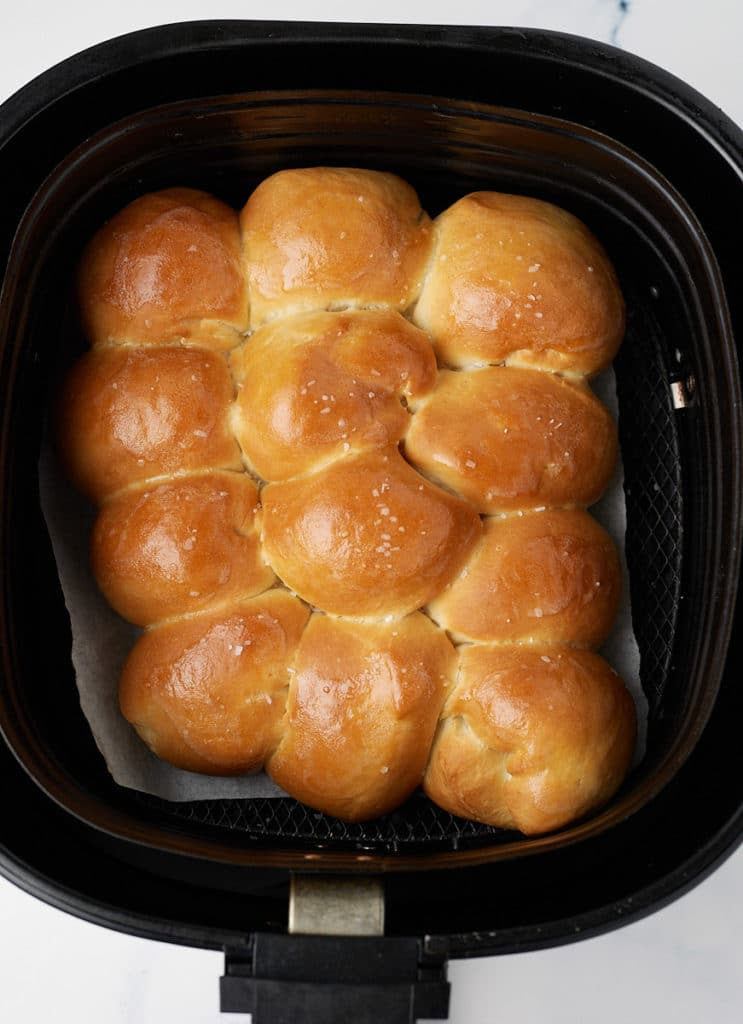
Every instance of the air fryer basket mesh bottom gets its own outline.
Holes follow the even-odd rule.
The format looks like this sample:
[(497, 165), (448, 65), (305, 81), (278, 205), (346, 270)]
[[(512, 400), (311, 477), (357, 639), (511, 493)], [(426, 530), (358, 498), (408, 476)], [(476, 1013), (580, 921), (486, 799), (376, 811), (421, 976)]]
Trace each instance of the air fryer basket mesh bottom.
[[(661, 699), (671, 656), (680, 593), (682, 509), (681, 468), (676, 419), (670, 396), (669, 374), (660, 336), (645, 316), (641, 324), (634, 321), (632, 295), (628, 293), (629, 321), (626, 338), (614, 365), (619, 403), (619, 432), (624, 465), (627, 520), (626, 553), (631, 582), (633, 624), (641, 658), (641, 683), (649, 702), (651, 718)], [(435, 805), (418, 792), (404, 806), (392, 814), (365, 823), (349, 823), (324, 815), (288, 798), (270, 799), (211, 800), (171, 803), (140, 794), (138, 798), (166, 814), (195, 826), (207, 826), (268, 838), (393, 852), (403, 848), (433, 845), (440, 849), (456, 849), (461, 845), (510, 839), (513, 834), (493, 827), (455, 817)]]

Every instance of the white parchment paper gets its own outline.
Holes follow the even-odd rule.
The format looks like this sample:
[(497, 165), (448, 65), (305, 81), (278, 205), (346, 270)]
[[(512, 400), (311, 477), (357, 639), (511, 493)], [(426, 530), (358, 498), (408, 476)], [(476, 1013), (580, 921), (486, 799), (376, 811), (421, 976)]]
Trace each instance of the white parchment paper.
[[(118, 617), (101, 595), (92, 576), (89, 559), (89, 537), (97, 511), (77, 493), (66, 478), (49, 442), (45, 444), (40, 458), (39, 473), (41, 503), (53, 548), (72, 630), (72, 658), (82, 709), (110, 772), (118, 784), (173, 801), (225, 798), (276, 797), (285, 795), (265, 774), (233, 779), (198, 775), (172, 767), (153, 755), (120, 713), (117, 694), (119, 677), (125, 658), (141, 631)], [(590, 510), (612, 536), (620, 553), (623, 575), (623, 599), (614, 631), (601, 653), (625, 681), (634, 697), (638, 714), (638, 760), (644, 750), (647, 703), (639, 682), (639, 652), (632, 627), (628, 576), (625, 555), (626, 508), (623, 487), (623, 468), (620, 460), (610, 486), (601, 501)], [(593, 382), (594, 391), (616, 418), (618, 413), (614, 372), (609, 369)]]
[[(629, 575), (625, 553), (626, 505), (624, 490), (624, 469), (620, 450), (619, 457), (612, 480), (603, 498), (589, 510), (611, 535), (619, 552), (622, 572), (622, 596), (618, 616), (612, 633), (600, 652), (624, 680), (634, 699), (637, 712), (638, 734), (634, 763), (637, 764), (645, 752), (648, 708), (647, 700), (640, 683), (640, 654), (632, 624)], [(598, 398), (607, 406), (615, 420), (619, 420), (619, 412), (614, 371), (610, 368), (592, 382), (592, 387)]]

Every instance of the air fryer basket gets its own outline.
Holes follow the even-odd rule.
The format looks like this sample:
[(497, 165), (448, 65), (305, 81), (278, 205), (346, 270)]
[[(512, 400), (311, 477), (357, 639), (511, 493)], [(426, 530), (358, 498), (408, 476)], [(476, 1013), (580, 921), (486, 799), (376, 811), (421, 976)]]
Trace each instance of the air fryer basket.
[[(743, 147), (734, 127), (682, 83), (619, 51), (563, 36), (510, 30), (206, 23), (151, 30), (95, 48), (33, 84), (5, 109), (10, 126), (0, 125), (0, 171), (13, 170), (0, 220), (0, 252), (10, 255), (0, 294), (0, 555), (1, 567), (0, 765), (8, 782), (0, 808), (0, 869), (43, 898), (107, 925), (160, 938), (230, 950), (238, 966), (255, 951), (249, 935), (285, 931), (289, 869), (385, 873), (387, 937), (425, 936), (417, 946), (421, 962), (572, 941), (657, 907), (700, 877), (739, 840), (743, 824), (743, 785), (736, 764), (736, 727), (743, 700), (731, 670), (741, 534), (741, 406), (734, 331), (743, 329), (739, 232), (729, 228), (743, 196)], [(607, 247), (618, 269), (629, 310), (628, 334), (616, 364), (628, 513), (627, 545), (634, 619), (650, 713), (646, 756), (607, 810), (553, 836), (529, 839), (453, 819), (417, 796), (397, 814), (363, 825), (346, 826), (287, 800), (171, 804), (124, 790), (111, 782), (80, 711), (69, 656), (69, 628), (38, 500), (37, 464), (45, 406), (60, 372), (81, 345), (70, 303), (71, 270), (82, 245), (102, 219), (139, 193), (175, 183), (205, 188), (238, 206), (260, 178), (278, 168), (319, 162), (391, 169), (412, 181), (432, 215), (469, 189), (485, 187), (532, 193), (560, 203), (586, 220)]]
[[(382, 167), (400, 173), (417, 187), (424, 206), (434, 215), (459, 196), (483, 188), (535, 194), (569, 208), (589, 224), (608, 247), (618, 271), (629, 309), (629, 326), (616, 367), (628, 513), (627, 551), (644, 686), (650, 705), (647, 755), (612, 806), (593, 820), (536, 841), (454, 818), (418, 795), (396, 813), (362, 825), (343, 825), (287, 799), (169, 803), (122, 791), (113, 798), (101, 759), (81, 770), (70, 760), (70, 735), (78, 748), (88, 730), (76, 702), (73, 676), (67, 663), (62, 706), (48, 719), (48, 691), (42, 673), (15, 698), (19, 713), (27, 717), (29, 746), (15, 746), (31, 774), (62, 803), (102, 827), (121, 831), (107, 816), (112, 804), (122, 816), (152, 822), (155, 843), (158, 822), (207, 843), (219, 834), (232, 844), (232, 858), (239, 857), (239, 833), (261, 842), (270, 860), (270, 844), (387, 854), (465, 849), (484, 860), (564, 843), (621, 819), (656, 793), (691, 750), (713, 701), (718, 680), (676, 668), (673, 652), (696, 636), (690, 625), (702, 615), (708, 600), (701, 580), (685, 570), (708, 557), (704, 510), (685, 515), (694, 488), (707, 495), (726, 482), (714, 480), (714, 463), (698, 459), (698, 447), (713, 429), (703, 395), (716, 408), (721, 385), (703, 367), (728, 340), (716, 265), (703, 233), (681, 197), (639, 157), (603, 136), (567, 122), (482, 106), (476, 110), (438, 97), (301, 92), (219, 98), (155, 108), (115, 124), (71, 154), (43, 185), (21, 223), (7, 276), (24, 280), (14, 334), (25, 341), (26, 372), (19, 371), (15, 389), (30, 388), (27, 401), (18, 401), (19, 433), (38, 450), (40, 435), (39, 397), (48, 408), (61, 372), (83, 344), (71, 304), (72, 273), (82, 246), (98, 224), (139, 193), (174, 184), (202, 187), (239, 206), (260, 179), (283, 166), (323, 164)], [(30, 486), (16, 506), (24, 522), (39, 512), (35, 487)], [(56, 596), (53, 621), (65, 619), (49, 556), (40, 567)], [(77, 792), (83, 787), (99, 796), (99, 811), (79, 810)], [(672, 382), (680, 377), (684, 405), (674, 409)], [(15, 565), (26, 565), (31, 553), (16, 545)], [(680, 653), (677, 663), (689, 666), (691, 657)], [(725, 502), (705, 512), (717, 517)]]

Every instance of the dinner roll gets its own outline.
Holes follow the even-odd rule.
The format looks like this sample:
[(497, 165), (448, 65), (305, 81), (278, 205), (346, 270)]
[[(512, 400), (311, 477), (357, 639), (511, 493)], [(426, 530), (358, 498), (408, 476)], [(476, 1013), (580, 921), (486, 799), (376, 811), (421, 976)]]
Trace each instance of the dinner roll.
[(351, 456), (313, 474), (285, 482), (268, 484), (263, 490), (263, 542), (266, 559), (280, 578), (294, 591), (311, 604), (333, 614), (347, 616), (402, 616), (428, 602), (456, 573), (481, 531), (481, 521), (471, 505), (429, 483), (412, 469), (394, 447)]
[(453, 681), (456, 657), (450, 642), (424, 615), (417, 613), (393, 623), (353, 623), (313, 614), (300, 642), (289, 690), (286, 719), (278, 747), (268, 762), (267, 770), (277, 784), (307, 804), (335, 816), (354, 821), (375, 817), (393, 810), (421, 784), (432, 738), (447, 689)]
[(172, 188), (137, 198), (101, 228), (90, 243), (82, 259), (79, 276), (80, 309), (86, 334), (94, 345), (127, 342), (142, 344), (176, 341), (216, 349), (232, 348), (248, 325), (247, 289), (243, 271), (238, 218), (232, 209), (206, 193), (187, 188)]
[(469, 499), (480, 512), (488, 514), (539, 507), (594, 503), (602, 495), (613, 473), (617, 454), (617, 428), (609, 413), (584, 383), (570, 382), (550, 373), (507, 367), (491, 367), (473, 371), (441, 371), (434, 393), (416, 405), (405, 440), (405, 455), (427, 475)]
[(122, 713), (158, 757), (182, 769), (216, 775), (239, 775), (258, 771), (278, 742), (281, 733), (289, 675), (288, 670), (310, 611), (303, 603), (281, 590), (272, 590), (259, 597), (235, 603), (228, 607), (170, 622), (145, 631), (132, 649), (122, 672), (119, 695)]
[(102, 506), (91, 537), (91, 565), (99, 586), (113, 608), (132, 623), (143, 625), (199, 610), (210, 605), (255, 595), (271, 586), (275, 578), (261, 556), (258, 519), (259, 503), (257, 485), (244, 473), (214, 472), (174, 478), (165, 482), (139, 484), (116, 495)]
[(68, 472), (78, 488), (95, 502), (132, 483), (186, 471), (215, 468), (235, 470), (243, 469), (239, 448), (230, 427), (229, 405), (235, 389), (224, 357), (204, 351), (174, 347), (149, 348), (122, 346), (90, 350), (76, 363), (67, 378), (57, 409), (56, 441)]
[(459, 649), (459, 679), (444, 708), (423, 784), (428, 797), (455, 815), (532, 835), (556, 829), (604, 804), (615, 793), (630, 765), (635, 743), (636, 717), (633, 702), (619, 677), (599, 656), (591, 652), (551, 646), (474, 646)]
[(624, 303), (613, 268), (600, 244), (577, 218), (552, 204), (536, 199), (493, 192), (476, 192), (460, 200), (437, 217), (435, 250), (413, 319), (434, 338), (439, 358), (450, 367), (506, 363), (589, 376), (610, 365), (624, 332)]
[(251, 327), (256, 327), (273, 317), (313, 309), (363, 308), (385, 306), (404, 311), (417, 298), (429, 258), (432, 234), (430, 221), (411, 186), (393, 174), (369, 170), (319, 167), (280, 171), (263, 181), (251, 195), (241, 214), (250, 295)]
[(339, 313), (313, 312), (275, 320), (260, 329), (232, 354), (232, 368), (238, 390), (233, 424), (235, 435), (252, 468), (265, 480), (284, 480), (351, 451), (390, 446), (399, 440), (407, 428), (410, 417), (402, 403), (430, 392), (436, 381), (436, 362), (431, 344), (426, 335), (393, 310)]
[(616, 618), (621, 591), (621, 569), (615, 546), (606, 531), (583, 509), (545, 511), (485, 520), (482, 539), (472, 552), (458, 576), (429, 602), (428, 611), (437, 622), (459, 641), (564, 643), (597, 648), (606, 640)]

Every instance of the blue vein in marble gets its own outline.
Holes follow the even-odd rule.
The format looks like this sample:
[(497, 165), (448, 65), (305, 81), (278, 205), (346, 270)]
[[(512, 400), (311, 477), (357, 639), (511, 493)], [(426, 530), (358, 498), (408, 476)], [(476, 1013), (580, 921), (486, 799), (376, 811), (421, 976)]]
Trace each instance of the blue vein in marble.
[(618, 0), (617, 5), (617, 16), (611, 31), (610, 40), (611, 44), (616, 46), (620, 45), (618, 41), (618, 33), (623, 25), (626, 18), (629, 13), (631, 0)]

